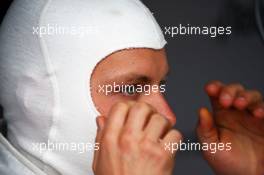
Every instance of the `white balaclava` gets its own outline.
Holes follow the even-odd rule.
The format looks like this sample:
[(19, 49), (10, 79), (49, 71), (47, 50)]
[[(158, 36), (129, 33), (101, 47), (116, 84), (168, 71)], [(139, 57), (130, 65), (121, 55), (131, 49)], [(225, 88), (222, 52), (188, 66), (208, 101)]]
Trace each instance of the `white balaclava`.
[(42, 149), (44, 144), (58, 143), (70, 145), (93, 144), (97, 129), (95, 119), (99, 114), (92, 100), (90, 86), (91, 75), (97, 63), (110, 54), (123, 49), (136, 48), (143, 48), (162, 49), (166, 43), (162, 31), (149, 10), (138, 0), (39, 0), (35, 1), (29, 0), (15, 0), (11, 6), (1, 26), (0, 37), (0, 103), (4, 108), (4, 115), (8, 124), (8, 140), (27, 157), (38, 165), (45, 172), (53, 170), (64, 175), (92, 175), (93, 150), (82, 153), (74, 149), (70, 150), (51, 149), (41, 150), (36, 149), (36, 145), (42, 143)]

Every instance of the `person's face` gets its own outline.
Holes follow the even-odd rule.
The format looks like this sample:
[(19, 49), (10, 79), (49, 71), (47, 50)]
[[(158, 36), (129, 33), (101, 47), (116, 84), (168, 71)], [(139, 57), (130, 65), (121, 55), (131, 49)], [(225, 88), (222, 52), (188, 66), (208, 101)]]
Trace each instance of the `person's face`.
[(122, 92), (112, 92), (106, 95), (100, 88), (104, 85), (113, 85), (115, 81), (116, 85), (139, 85), (142, 87), (145, 85), (158, 86), (162, 85), (164, 82), (168, 72), (168, 65), (165, 50), (163, 49), (159, 50), (147, 49), (130, 49), (126, 50), (123, 50), (112, 54), (100, 62), (96, 67), (93, 73), (91, 80), (92, 92), (92, 96), (95, 104), (98, 110), (102, 115), (106, 115), (110, 109), (112, 105), (116, 103), (116, 102), (133, 100), (147, 103), (151, 105), (156, 108), (158, 112), (162, 114), (174, 125), (176, 121), (176, 118), (169, 106), (163, 95), (161, 91), (154, 91), (147, 95), (147, 93), (138, 93), (134, 91)]

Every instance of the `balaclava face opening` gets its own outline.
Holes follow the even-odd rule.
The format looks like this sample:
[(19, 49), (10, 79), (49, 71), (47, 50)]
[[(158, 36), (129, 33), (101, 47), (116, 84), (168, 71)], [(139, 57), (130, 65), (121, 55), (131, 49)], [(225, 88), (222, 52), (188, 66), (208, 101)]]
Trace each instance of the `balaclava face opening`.
[(22, 152), (47, 165), (42, 167), (45, 172), (48, 166), (65, 175), (71, 175), (75, 174), (82, 175), (92, 174), (93, 150), (82, 153), (72, 150), (36, 150), (33, 144), (44, 143), (88, 144), (94, 144), (96, 129), (95, 119), (99, 114), (95, 107), (91, 97), (90, 82), (92, 73), (95, 67), (102, 59), (119, 50), (131, 48), (144, 48), (159, 49), (163, 48), (166, 42), (160, 28), (149, 10), (138, 0), (117, 0), (113, 1), (105, 0), (40, 0), (36, 1), (24, 0), (16, 0), (11, 6), (2, 24), (0, 34), (0, 102), (4, 108), (4, 115), (8, 124), (8, 138), (13, 145)]

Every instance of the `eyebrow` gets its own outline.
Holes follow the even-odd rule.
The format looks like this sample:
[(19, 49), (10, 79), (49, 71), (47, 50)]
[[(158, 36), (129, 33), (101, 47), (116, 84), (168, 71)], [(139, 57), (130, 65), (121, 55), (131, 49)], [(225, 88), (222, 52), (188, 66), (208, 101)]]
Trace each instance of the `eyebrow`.
[(145, 76), (147, 75), (132, 73), (126, 73), (128, 74), (117, 75), (119, 76), (114, 76), (106, 80), (105, 83), (117, 82), (136, 83), (150, 83), (151, 81), (151, 77)]
[[(121, 82), (119, 83), (123, 82), (136, 84), (136, 83), (149, 84), (152, 82), (152, 78), (148, 76), (143, 74), (133, 73), (125, 73), (127, 74), (123, 74), (111, 77), (104, 82), (104, 83), (108, 84), (112, 82)], [(161, 81), (166, 81), (167, 78), (170, 73), (170, 71), (169, 70)]]

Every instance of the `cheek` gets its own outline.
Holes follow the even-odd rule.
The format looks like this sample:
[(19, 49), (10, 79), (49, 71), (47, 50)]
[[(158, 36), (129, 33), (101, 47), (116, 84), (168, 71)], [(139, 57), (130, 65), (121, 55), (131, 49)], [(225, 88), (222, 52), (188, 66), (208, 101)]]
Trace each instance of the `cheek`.
[(106, 95), (102, 93), (99, 93), (97, 89), (93, 87), (92, 94), (93, 101), (97, 109), (100, 114), (105, 116), (108, 115), (109, 112), (112, 106), (118, 102), (135, 101), (137, 101), (139, 95), (133, 96), (125, 96), (121, 94), (116, 94)]
[(123, 101), (125, 100), (121, 100), (123, 99), (117, 96), (106, 96), (101, 94), (97, 94), (97, 92), (95, 96), (94, 94), (94, 102), (98, 110), (101, 114), (102, 115), (107, 115), (109, 112), (111, 108), (114, 104), (118, 102)]
[(98, 110), (101, 114), (102, 115), (107, 115), (111, 109), (112, 106), (118, 102), (136, 101), (138, 101), (139, 96), (126, 96), (119, 94), (106, 96), (106, 95), (97, 94), (98, 96), (94, 98), (94, 102)]

